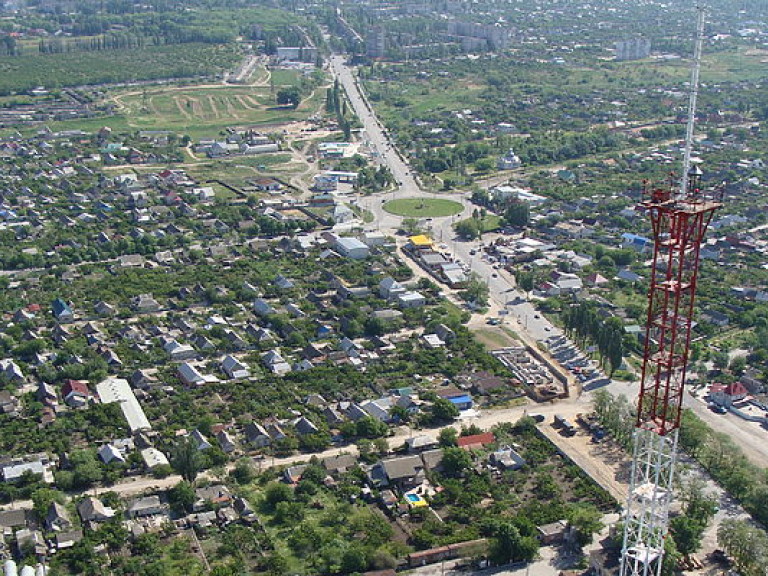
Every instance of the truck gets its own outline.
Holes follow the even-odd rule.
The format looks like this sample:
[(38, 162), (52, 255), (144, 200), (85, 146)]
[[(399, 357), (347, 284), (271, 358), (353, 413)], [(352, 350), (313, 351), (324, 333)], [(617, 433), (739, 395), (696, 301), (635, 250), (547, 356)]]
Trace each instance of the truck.
[(566, 435), (571, 436), (575, 434), (576, 430), (575, 426), (568, 421), (564, 416), (560, 415), (555, 415), (553, 425), (558, 428)]

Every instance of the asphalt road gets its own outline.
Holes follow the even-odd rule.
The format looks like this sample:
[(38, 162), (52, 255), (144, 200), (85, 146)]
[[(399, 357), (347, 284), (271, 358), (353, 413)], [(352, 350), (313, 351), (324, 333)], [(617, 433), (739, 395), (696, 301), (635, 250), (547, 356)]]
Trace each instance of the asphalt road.
[(342, 56), (334, 55), (331, 59), (331, 69), (334, 75), (346, 92), (353, 109), (358, 116), (365, 129), (365, 136), (377, 160), (387, 166), (400, 184), (395, 191), (373, 195), (360, 199), (360, 206), (372, 212), (376, 229), (393, 234), (397, 230), (402, 219), (385, 211), (382, 204), (392, 199), (422, 197), (443, 197), (460, 202), (463, 206), (462, 212), (455, 216), (429, 219), (426, 223), (433, 238), (444, 245), (443, 251), (451, 254), (454, 259), (462, 262), (488, 284), (491, 303), (490, 316), (498, 316), (499, 311), (507, 310), (507, 314), (503, 315), (503, 321), (517, 332), (525, 332), (528, 340), (539, 340), (560, 332), (535, 310), (515, 288), (514, 279), (506, 272), (494, 270), (492, 264), (483, 259), (479, 243), (459, 240), (453, 230), (454, 222), (470, 217), (474, 206), (471, 202), (468, 194), (434, 194), (421, 189), (410, 168), (399, 154), (382, 127), (356, 81), (353, 69), (347, 66)]

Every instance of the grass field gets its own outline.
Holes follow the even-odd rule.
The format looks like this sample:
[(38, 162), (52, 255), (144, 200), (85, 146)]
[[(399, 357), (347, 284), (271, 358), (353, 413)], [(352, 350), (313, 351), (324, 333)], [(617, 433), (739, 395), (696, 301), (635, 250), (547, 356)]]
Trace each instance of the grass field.
[(389, 201), (382, 207), (388, 212), (399, 216), (415, 218), (442, 217), (450, 216), (462, 212), (462, 205), (458, 202), (452, 200), (428, 198), (409, 198)]
[(316, 97), (296, 109), (275, 106), (274, 98), (268, 87), (223, 86), (209, 87), (154, 87), (140, 92), (136, 90), (114, 95), (112, 99), (116, 105), (117, 117), (104, 119), (102, 123), (109, 126), (114, 121), (124, 121), (131, 130), (154, 129), (166, 129), (189, 135), (194, 138), (206, 135), (213, 136), (226, 127), (235, 126), (284, 123), (305, 118), (314, 108)]

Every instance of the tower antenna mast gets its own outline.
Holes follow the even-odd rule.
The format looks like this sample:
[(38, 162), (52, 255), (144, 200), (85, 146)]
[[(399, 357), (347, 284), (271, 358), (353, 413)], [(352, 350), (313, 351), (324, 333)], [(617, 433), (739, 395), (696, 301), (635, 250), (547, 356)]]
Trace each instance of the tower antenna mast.
[(650, 217), (654, 244), (651, 266), (643, 361), (639, 392), (630, 483), (625, 516), (620, 576), (660, 576), (668, 529), (669, 510), (673, 499), (673, 483), (685, 381), (691, 342), (692, 323), (702, 241), (715, 211), (722, 206), (718, 193), (701, 190), (701, 170), (690, 163), (704, 26), (704, 10), (698, 7), (697, 39), (691, 79), (688, 120), (682, 181), (678, 189), (673, 182), (664, 187), (646, 189), (640, 207)]
[(693, 144), (696, 111), (699, 88), (699, 81), (703, 43), (706, 10), (701, 6), (697, 6), (697, 27), (693, 61), (691, 71), (688, 111), (684, 149), (683, 169), (680, 185), (680, 197), (686, 197), (688, 190), (688, 173), (691, 167), (691, 155)]

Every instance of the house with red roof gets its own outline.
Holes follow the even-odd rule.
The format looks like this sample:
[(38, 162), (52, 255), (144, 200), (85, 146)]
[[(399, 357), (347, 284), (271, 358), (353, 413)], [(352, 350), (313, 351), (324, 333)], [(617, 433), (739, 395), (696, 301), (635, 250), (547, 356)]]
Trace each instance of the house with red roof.
[(719, 383), (713, 383), (710, 387), (709, 394), (712, 401), (722, 406), (730, 406), (739, 401), (747, 397), (749, 393), (745, 386), (739, 381), (726, 385)]
[(65, 403), (72, 407), (81, 407), (86, 405), (92, 397), (92, 394), (86, 382), (70, 379), (65, 381), (62, 387), (61, 393)]
[(458, 446), (466, 450), (482, 449), (495, 442), (495, 435), (491, 432), (487, 432), (479, 434), (459, 437), (457, 441)]

